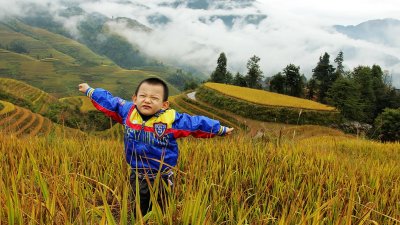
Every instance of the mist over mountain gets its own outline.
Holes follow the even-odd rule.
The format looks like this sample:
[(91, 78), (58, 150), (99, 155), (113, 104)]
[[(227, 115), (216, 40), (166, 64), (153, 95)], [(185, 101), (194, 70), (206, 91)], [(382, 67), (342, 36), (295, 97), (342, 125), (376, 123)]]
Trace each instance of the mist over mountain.
[[(358, 24), (342, 23), (337, 19), (312, 13), (311, 2), (305, 2), (302, 7), (295, 8), (292, 3), (286, 2), (279, 3), (272, 1), (240, 0), (225, 1), (197, 0), (180, 0), (172, 1), (160, 0), (150, 1), (142, 0), (132, 1), (94, 0), (90, 1), (76, 0), (72, 1), (24, 0), (18, 2), (6, 12), (10, 15), (35, 15), (35, 11), (44, 16), (43, 8), (62, 26), (52, 26), (60, 33), (64, 32), (68, 35), (89, 40), (87, 44), (101, 46), (105, 33), (121, 37), (129, 42), (132, 49), (148, 60), (147, 63), (164, 63), (183, 67), (194, 68), (208, 75), (214, 70), (219, 53), (225, 52), (228, 60), (228, 69), (232, 72), (247, 73), (246, 63), (251, 56), (256, 55), (261, 58), (260, 65), (265, 76), (271, 76), (280, 71), (290, 63), (300, 66), (301, 73), (309, 78), (321, 55), (327, 52), (331, 57), (331, 63), (335, 66), (333, 60), (340, 50), (344, 52), (344, 67), (349, 70), (359, 65), (369, 65), (378, 64), (393, 77), (393, 84), (400, 88), (400, 53), (398, 19), (373, 20)], [(83, 29), (82, 24), (102, 32), (93, 32)], [(37, 7), (26, 7), (27, 4), (35, 4)], [(90, 22), (94, 17), (98, 24)], [(329, 12), (336, 12), (332, 7)], [(115, 43), (108, 48), (119, 45)], [(102, 24), (101, 28), (96, 26)], [(106, 54), (108, 50), (101, 53)]]
[(382, 19), (378, 20), (371, 20), (361, 23), (357, 25), (351, 25), (347, 26), (339, 25), (334, 26), (337, 31), (344, 34), (349, 37), (353, 39), (363, 40), (374, 43), (379, 44), (385, 45), (391, 47), (400, 47), (400, 20), (392, 19)]

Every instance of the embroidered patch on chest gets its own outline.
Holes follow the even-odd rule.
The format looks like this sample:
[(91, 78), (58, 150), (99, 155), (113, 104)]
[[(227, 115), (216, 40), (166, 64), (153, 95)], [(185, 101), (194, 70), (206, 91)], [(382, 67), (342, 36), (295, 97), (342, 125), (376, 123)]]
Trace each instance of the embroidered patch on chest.
[(158, 122), (159, 123), (154, 123), (153, 126), (156, 136), (159, 138), (163, 137), (167, 128), (167, 124), (166, 123)]

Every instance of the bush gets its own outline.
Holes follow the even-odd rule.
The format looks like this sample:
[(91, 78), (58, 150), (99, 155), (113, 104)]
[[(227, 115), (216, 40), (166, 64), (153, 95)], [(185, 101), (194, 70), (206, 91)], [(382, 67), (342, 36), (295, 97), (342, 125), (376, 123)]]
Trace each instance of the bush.
[(29, 52), (24, 42), (17, 40), (15, 40), (10, 43), (9, 50), (10, 50), (17, 53), (29, 53)]
[(379, 139), (383, 141), (400, 141), (400, 108), (396, 109), (392, 109), (386, 108), (375, 120), (375, 126), (377, 134)]
[(67, 103), (59, 102), (49, 104), (49, 108), (45, 114), (46, 117), (50, 118), (53, 122), (64, 125), (68, 127), (79, 129), (85, 131), (98, 131), (105, 130), (111, 127), (114, 123), (110, 123), (109, 118), (102, 113), (98, 111), (90, 111), (86, 113), (81, 113), (78, 107), (72, 108)]
[(0, 111), (4, 108), (3, 104), (0, 103)]

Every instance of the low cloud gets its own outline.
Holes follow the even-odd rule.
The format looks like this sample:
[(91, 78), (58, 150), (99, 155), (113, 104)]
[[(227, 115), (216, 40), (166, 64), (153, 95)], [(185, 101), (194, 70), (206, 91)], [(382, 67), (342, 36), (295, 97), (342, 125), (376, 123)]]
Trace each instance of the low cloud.
[[(389, 47), (364, 41), (352, 39), (333, 30), (332, 26), (336, 24), (353, 25), (368, 20), (400, 15), (399, 11), (390, 6), (395, 1), (383, 0), (380, 6), (376, 6), (374, 2), (357, 0), (359, 4), (372, 9), (368, 11), (358, 12), (358, 7), (347, 4), (344, 10), (336, 0), (337, 9), (330, 4), (325, 4), (312, 0), (307, 0), (301, 3), (274, 0), (249, 2), (243, 5), (237, 3), (228, 8), (221, 7), (221, 0), (214, 4), (208, 4), (208, 9), (195, 9), (186, 7), (185, 1), (176, 1), (177, 4), (166, 4), (163, 0), (151, 1), (139, 0), (132, 2), (115, 0), (81, 1), (74, 2), (87, 12), (98, 12), (110, 17), (126, 17), (134, 19), (153, 29), (152, 33), (130, 29), (122, 23), (109, 23), (111, 30), (125, 37), (132, 43), (140, 47), (141, 51), (162, 61), (173, 64), (187, 64), (199, 69), (206, 73), (210, 73), (215, 67), (219, 53), (223, 52), (227, 55), (229, 68), (233, 73), (237, 72), (246, 73), (246, 63), (251, 56), (256, 55), (261, 58), (260, 64), (265, 76), (271, 76), (280, 71), (287, 65), (291, 63), (301, 67), (301, 71), (309, 78), (320, 57), (325, 52), (331, 55), (331, 64), (340, 50), (344, 50), (344, 63), (347, 69), (351, 69), (359, 65), (369, 65), (378, 64), (393, 75), (393, 84), (400, 88), (400, 63), (395, 61), (400, 59), (400, 45)], [(73, 34), (77, 35), (76, 24), (83, 18), (77, 17), (62, 22)], [(246, 23), (245, 18), (250, 15), (265, 15), (262, 20), (252, 24)], [(57, 7), (66, 7), (58, 2), (41, 0), (41, 5), (52, 4), (52, 9), (55, 13)], [(235, 16), (230, 27), (223, 19), (231, 15)], [(17, 8), (8, 10), (14, 14), (20, 14), (23, 10)], [(162, 18), (159, 24), (154, 24), (153, 17)]]

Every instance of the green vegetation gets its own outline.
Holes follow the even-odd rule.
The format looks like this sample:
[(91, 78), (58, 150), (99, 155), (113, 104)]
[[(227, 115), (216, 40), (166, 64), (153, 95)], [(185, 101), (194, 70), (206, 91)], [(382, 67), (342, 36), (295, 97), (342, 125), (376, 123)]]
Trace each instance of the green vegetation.
[(1, 112), (4, 108), (4, 105), (0, 102), (0, 110)]
[(303, 97), (304, 95), (303, 90), (305, 85), (306, 79), (304, 75), (300, 75), (300, 67), (293, 64), (289, 64), (284, 68), (282, 73), (280, 72), (268, 79), (267, 78), (267, 82), (269, 82), (269, 89), (272, 91), (279, 93), (297, 97)]
[(375, 126), (377, 129), (376, 134), (380, 140), (385, 141), (396, 141), (400, 140), (400, 108), (396, 109), (385, 109), (384, 112), (379, 115), (375, 120)]
[(339, 113), (334, 111), (323, 111), (299, 109), (283, 107), (277, 107), (257, 104), (245, 101), (225, 95), (209, 88), (202, 86), (197, 90), (196, 97), (202, 101), (206, 102), (217, 108), (229, 111), (242, 116), (253, 119), (262, 121), (277, 122), (295, 124), (310, 124), (329, 125), (338, 123), (340, 119)]

